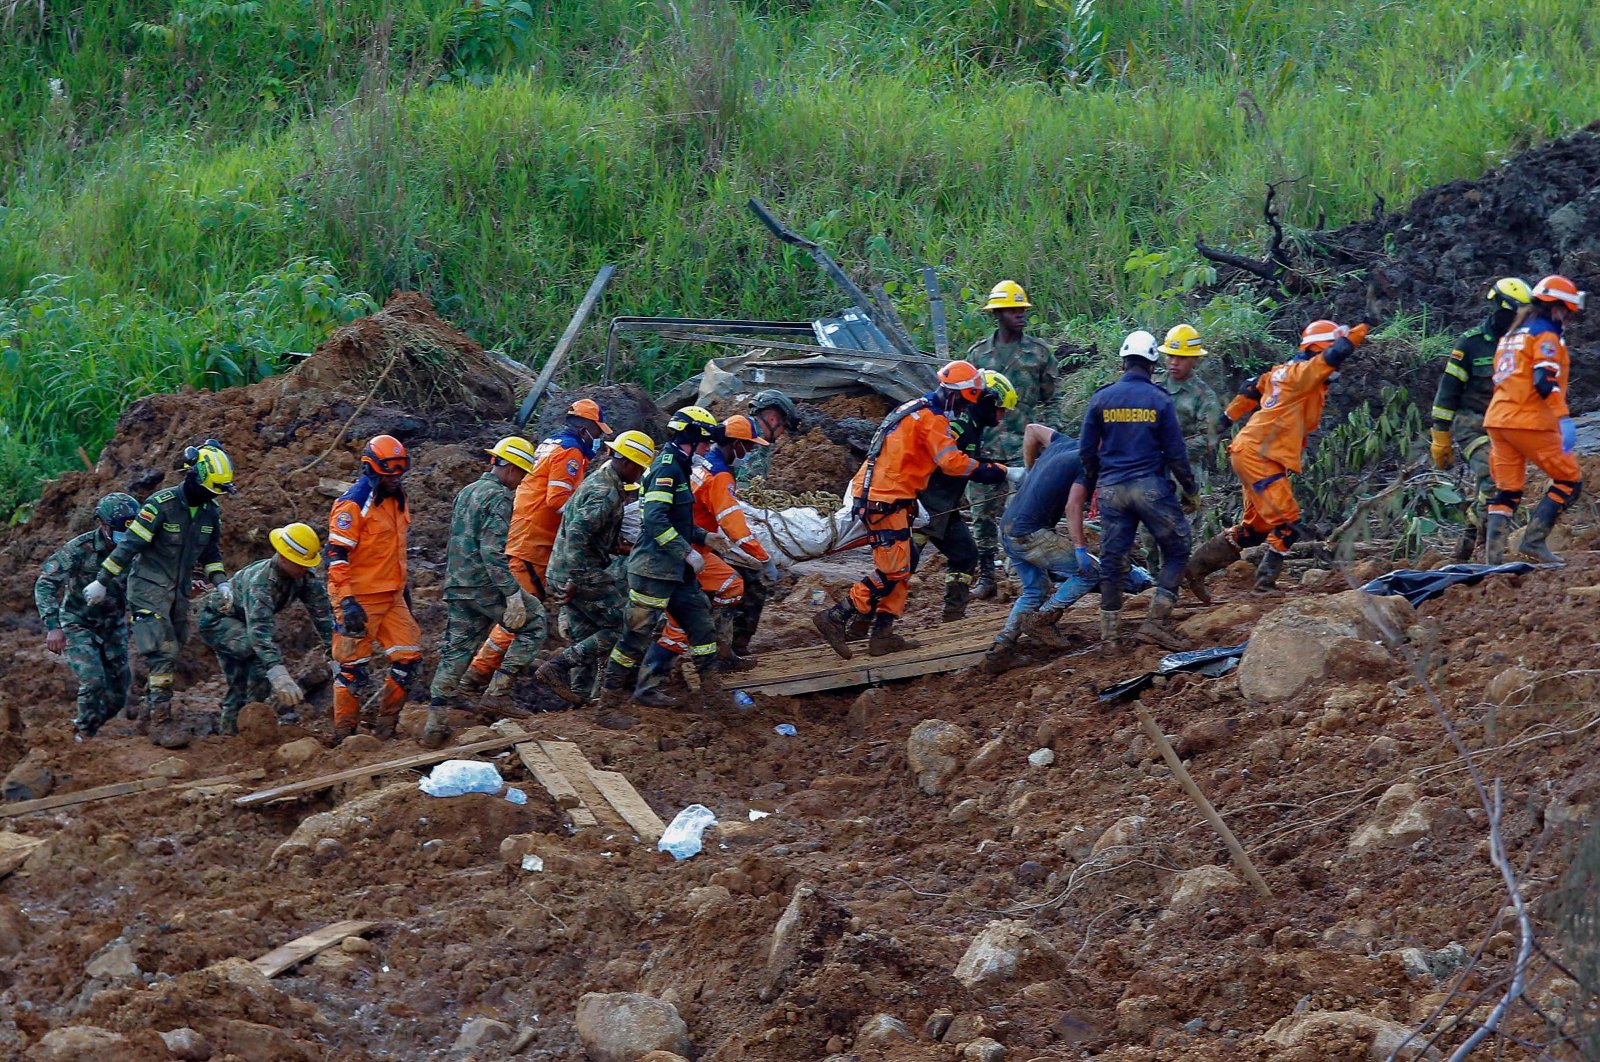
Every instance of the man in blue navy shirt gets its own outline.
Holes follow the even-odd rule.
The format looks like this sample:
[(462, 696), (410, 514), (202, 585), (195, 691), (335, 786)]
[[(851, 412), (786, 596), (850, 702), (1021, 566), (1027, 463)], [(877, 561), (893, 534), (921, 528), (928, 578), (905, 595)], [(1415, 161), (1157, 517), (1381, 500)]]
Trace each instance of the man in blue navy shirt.
[[(1136, 635), (1142, 640), (1174, 650), (1186, 644), (1173, 627), (1171, 617), (1180, 580), (1190, 553), (1190, 533), (1184, 509), (1198, 506), (1197, 488), (1171, 395), (1151, 380), (1151, 371), (1158, 362), (1157, 341), (1151, 333), (1142, 330), (1131, 333), (1120, 348), (1124, 373), (1118, 381), (1095, 392), (1079, 438), (1085, 488), (1090, 494), (1098, 487), (1102, 530), (1101, 607), (1102, 640), (1108, 647), (1116, 643), (1119, 631), (1123, 583), (1129, 567), (1128, 555), (1141, 522), (1154, 535), (1163, 557), (1155, 597)], [(1182, 505), (1173, 488), (1174, 478), (1184, 494)]]

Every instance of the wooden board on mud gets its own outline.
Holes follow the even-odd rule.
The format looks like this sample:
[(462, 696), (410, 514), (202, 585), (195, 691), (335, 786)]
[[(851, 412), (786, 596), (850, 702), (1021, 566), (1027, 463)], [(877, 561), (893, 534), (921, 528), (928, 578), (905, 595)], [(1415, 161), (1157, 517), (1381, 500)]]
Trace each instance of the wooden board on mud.
[(258, 768), (232, 774), (180, 782), (161, 776), (152, 776), (131, 781), (70, 792), (32, 800), (0, 805), (0, 819), (6, 819), (41, 811), (167, 788), (182, 790), (256, 780), (265, 777), (265, 770)]
[(252, 965), (269, 979), (335, 945), (350, 936), (361, 936), (379, 924), (374, 921), (349, 920), (335, 923), (295, 939), (254, 960)]

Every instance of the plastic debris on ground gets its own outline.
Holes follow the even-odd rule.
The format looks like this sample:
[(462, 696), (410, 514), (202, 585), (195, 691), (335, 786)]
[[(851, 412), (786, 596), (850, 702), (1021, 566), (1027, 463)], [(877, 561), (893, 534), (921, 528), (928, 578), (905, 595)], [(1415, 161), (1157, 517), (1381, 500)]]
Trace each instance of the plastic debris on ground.
[(754, 822), (769, 816), (773, 813), (755, 809), (749, 809), (749, 821)]
[(732, 692), (732, 698), (736, 705), (742, 709), (746, 709), (752, 707), (754, 703), (753, 698), (743, 690), (737, 689)]
[(675, 860), (685, 860), (699, 853), (703, 847), (702, 836), (705, 829), (717, 824), (717, 818), (710, 809), (700, 804), (693, 804), (679, 812), (665, 830), (658, 843), (658, 849), (672, 855)]
[(523, 856), (521, 863), (521, 867), (524, 871), (539, 872), (544, 869), (544, 863), (541, 857), (535, 854), (530, 853)]
[(782, 736), (797, 736), (797, 730), (793, 724), (785, 723), (774, 727), (776, 733)]
[(436, 797), (447, 797), (463, 795), (467, 793), (499, 793), (505, 783), (494, 764), (473, 760), (449, 760), (436, 765), (428, 777), (421, 779), (418, 786), (423, 792)]
[(526, 805), (528, 798), (525, 792), (515, 787), (509, 787), (505, 794), (505, 799), (509, 802), (518, 805)]
[(1248, 643), (1242, 643), (1235, 646), (1209, 648), (1170, 654), (1161, 659), (1156, 670), (1129, 679), (1100, 691), (1097, 698), (1103, 702), (1111, 702), (1135, 695), (1150, 687), (1156, 677), (1181, 672), (1197, 673), (1210, 678), (1220, 677), (1236, 667)]
[(1475, 584), (1488, 575), (1515, 575), (1528, 574), (1541, 569), (1557, 568), (1563, 565), (1547, 564), (1536, 565), (1526, 562), (1511, 562), (1498, 565), (1466, 563), (1449, 565), (1433, 570), (1396, 570), (1376, 578), (1360, 587), (1364, 592), (1380, 596), (1402, 596), (1414, 607), (1440, 595), (1451, 586)]

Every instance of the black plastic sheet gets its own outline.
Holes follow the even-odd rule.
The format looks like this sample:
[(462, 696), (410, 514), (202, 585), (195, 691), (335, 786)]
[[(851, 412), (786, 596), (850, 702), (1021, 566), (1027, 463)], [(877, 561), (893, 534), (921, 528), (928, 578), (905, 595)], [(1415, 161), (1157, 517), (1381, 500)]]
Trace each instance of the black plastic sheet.
[(1379, 577), (1360, 587), (1363, 591), (1379, 596), (1402, 596), (1414, 607), (1443, 594), (1450, 586), (1475, 584), (1488, 575), (1520, 575), (1546, 568), (1558, 568), (1562, 565), (1537, 565), (1526, 562), (1511, 562), (1498, 565), (1464, 563), (1451, 565), (1432, 570), (1397, 570)]
[(1151, 686), (1156, 677), (1178, 673), (1194, 673), (1213, 678), (1222, 676), (1235, 668), (1247, 646), (1248, 642), (1234, 646), (1215, 647), (1170, 654), (1159, 661), (1157, 669), (1109, 687), (1098, 694), (1099, 701), (1111, 702), (1134, 696)]

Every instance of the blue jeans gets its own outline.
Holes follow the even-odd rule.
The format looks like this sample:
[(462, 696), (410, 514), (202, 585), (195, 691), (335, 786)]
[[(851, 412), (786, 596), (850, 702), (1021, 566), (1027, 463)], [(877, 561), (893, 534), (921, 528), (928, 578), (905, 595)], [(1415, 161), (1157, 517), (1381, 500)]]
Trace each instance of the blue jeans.
[(1121, 608), (1123, 576), (1129, 569), (1129, 554), (1140, 524), (1151, 530), (1160, 549), (1162, 565), (1157, 578), (1158, 592), (1174, 599), (1191, 550), (1190, 528), (1171, 481), (1163, 476), (1150, 476), (1099, 488), (1099, 499), (1102, 533), (1102, 571), (1101, 588), (1102, 610), (1117, 611)]
[[(1022, 617), (1030, 612), (1066, 608), (1096, 587), (1099, 581), (1099, 572), (1080, 573), (1072, 540), (1052, 529), (1044, 529), (1019, 537), (1002, 534), (1001, 547), (1010, 559), (1023, 588), (1013, 607), (998, 640), (1013, 641), (1018, 637)], [(1138, 593), (1153, 584), (1145, 569), (1133, 566), (1125, 577), (1124, 584), (1128, 591)]]

